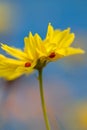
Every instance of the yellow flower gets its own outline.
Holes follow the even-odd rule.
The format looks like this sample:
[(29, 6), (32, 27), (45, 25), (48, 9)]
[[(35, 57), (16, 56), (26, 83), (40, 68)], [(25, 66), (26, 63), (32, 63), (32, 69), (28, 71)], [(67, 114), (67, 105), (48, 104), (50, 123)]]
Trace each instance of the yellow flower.
[(70, 33), (70, 28), (67, 29), (63, 31), (59, 30), (55, 30), (52, 26), (50, 23), (48, 26), (47, 35), (46, 33), (46, 37), (43, 41), (41, 38), (37, 33), (34, 35), (30, 32), (28, 37), (25, 37), (24, 40), (24, 49), (23, 51), (19, 49), (12, 47), (9, 46), (5, 44), (1, 44), (1, 48), (9, 54), (16, 58), (15, 59), (11, 58), (7, 58), (6, 56), (0, 55), (0, 77), (3, 77), (7, 79), (8, 80), (12, 80), (24, 74), (28, 74), (32, 72), (35, 68), (36, 69), (40, 70), (39, 69), (44, 67), (48, 62), (57, 60), (65, 56), (69, 56), (70, 55), (84, 53), (84, 52), (82, 49), (78, 48), (74, 48), (70, 47), (70, 46), (73, 41), (75, 36), (74, 33)]
[(17, 59), (9, 58), (1, 54), (0, 55), (0, 77), (2, 77), (8, 80), (12, 80), (17, 78), (24, 74), (30, 74), (34, 69), (35, 64), (36, 66), (36, 60), (32, 60), (31, 57), (28, 56), (28, 54), (19, 49), (10, 47), (11, 46), (7, 46), (6, 44), (1, 44), (1, 48), (7, 52), (9, 54), (16, 58)]
[(34, 55), (31, 57), (35, 57), (35, 59), (39, 59), (38, 60), (37, 64), (35, 68), (38, 69), (45, 66), (46, 64), (46, 63), (57, 60), (66, 56), (77, 54), (83, 54), (84, 52), (85, 51), (79, 48), (75, 48), (71, 47), (70, 46), (74, 40), (75, 36), (74, 33), (70, 33), (70, 28), (67, 29), (63, 31), (59, 30), (55, 30), (50, 23), (49, 23), (47, 32), (46, 37), (43, 41), (40, 36), (37, 33), (34, 35), (33, 36), (31, 32), (29, 35), (29, 36), (24, 38), (26, 48), (28, 49), (24, 50), (30, 55)]

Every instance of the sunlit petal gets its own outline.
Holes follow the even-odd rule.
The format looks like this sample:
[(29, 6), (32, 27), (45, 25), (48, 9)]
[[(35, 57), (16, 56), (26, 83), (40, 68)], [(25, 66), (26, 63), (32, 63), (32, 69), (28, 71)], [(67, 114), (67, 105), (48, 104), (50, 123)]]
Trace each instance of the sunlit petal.
[(25, 53), (21, 50), (13, 47), (7, 46), (9, 45), (3, 44), (1, 42), (1, 48), (9, 54), (19, 59), (23, 59), (21, 60), (26, 59), (27, 59), (27, 57), (26, 53)]
[(61, 54), (62, 55), (67, 56), (77, 54), (84, 54), (85, 52), (85, 51), (79, 48), (75, 48), (69, 47), (67, 48), (63, 48), (57, 51), (57, 53)]

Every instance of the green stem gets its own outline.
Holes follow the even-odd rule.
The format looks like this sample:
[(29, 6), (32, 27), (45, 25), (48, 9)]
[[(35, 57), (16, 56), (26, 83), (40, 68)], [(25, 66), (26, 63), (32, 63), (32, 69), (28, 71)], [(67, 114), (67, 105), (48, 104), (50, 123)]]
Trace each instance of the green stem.
[(43, 85), (42, 74), (42, 70), (44, 69), (39, 69), (41, 70), (38, 70), (39, 77), (39, 81), (40, 91), (41, 101), (43, 113), (45, 123), (46, 127), (46, 130), (50, 130), (50, 127), (47, 115), (46, 107), (44, 99)]

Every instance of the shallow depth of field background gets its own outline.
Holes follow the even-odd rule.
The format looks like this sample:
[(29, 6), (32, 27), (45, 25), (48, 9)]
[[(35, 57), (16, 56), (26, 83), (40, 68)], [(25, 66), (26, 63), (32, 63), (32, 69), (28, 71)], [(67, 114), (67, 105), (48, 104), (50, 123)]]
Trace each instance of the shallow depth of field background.
[[(46, 34), (47, 26), (50, 21), (55, 28), (66, 29), (67, 27), (71, 27), (71, 31), (75, 33), (76, 37), (73, 46), (75, 47), (79, 47), (83, 48), (87, 52), (87, 1), (85, 0), (27, 0), (0, 0), (0, 42), (23, 49), (24, 43), (23, 38), (28, 35), (29, 31), (32, 31), (33, 34), (37, 32), (44, 38)], [(52, 130), (87, 130), (87, 53), (83, 55), (78, 55), (67, 57), (58, 61), (54, 63), (50, 63), (44, 70), (43, 79), (44, 77), (44, 88), (48, 114)], [(16, 80), (11, 82), (8, 82), (0, 78), (0, 130), (45, 130), (45, 126), (43, 118), (40, 100), (39, 90), (37, 76), (37, 72), (29, 76), (23, 76)], [(0, 48), (0, 53), (6, 54), (1, 49)]]

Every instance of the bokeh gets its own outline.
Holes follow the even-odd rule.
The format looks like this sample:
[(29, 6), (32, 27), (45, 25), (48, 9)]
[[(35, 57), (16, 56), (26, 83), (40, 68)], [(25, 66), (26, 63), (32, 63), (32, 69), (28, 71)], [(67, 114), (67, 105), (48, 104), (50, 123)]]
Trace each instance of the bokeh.
[[(55, 28), (64, 29), (70, 27), (72, 32), (74, 32), (76, 37), (73, 46), (83, 48), (87, 52), (87, 1), (85, 0), (27, 0), (0, 0), (0, 42), (23, 49), (24, 43), (24, 38), (31, 30), (33, 34), (37, 32), (44, 38), (46, 33), (47, 27), (50, 21)], [(58, 61), (54, 63), (50, 63), (44, 70), (43, 79), (44, 77), (44, 86), (45, 98), (47, 106), (48, 115), (49, 117), (52, 130), (87, 130), (87, 53), (83, 55), (78, 55), (67, 57)], [(37, 76), (37, 71), (35, 73), (29, 76), (23, 76), (14, 81), (8, 82), (1, 78), (0, 81), (0, 129), (3, 130), (44, 130), (45, 128), (43, 117), (40, 100), (39, 90)], [(6, 53), (0, 49), (0, 53)]]

